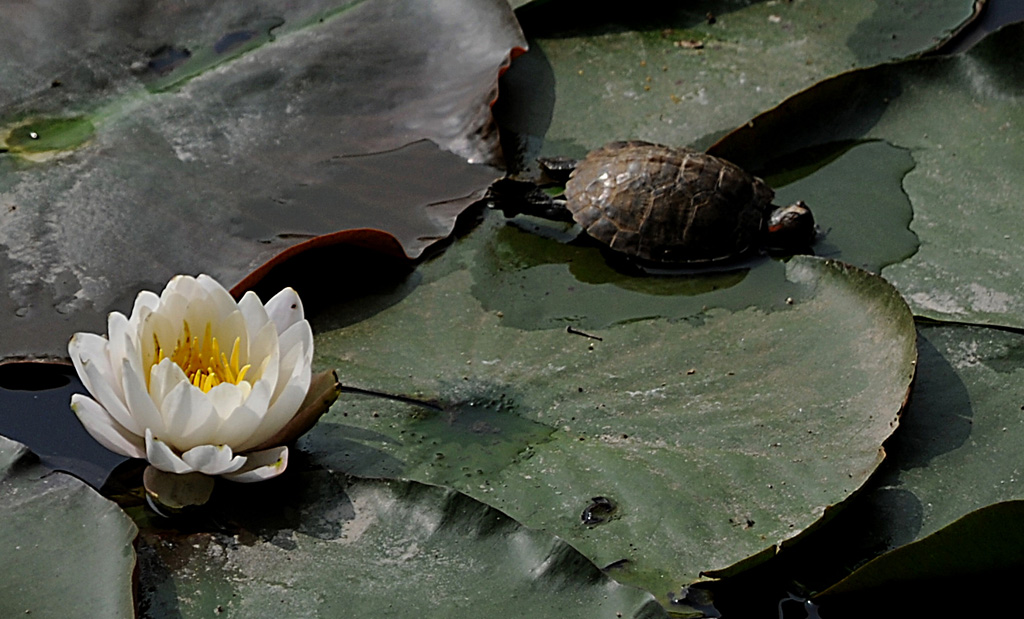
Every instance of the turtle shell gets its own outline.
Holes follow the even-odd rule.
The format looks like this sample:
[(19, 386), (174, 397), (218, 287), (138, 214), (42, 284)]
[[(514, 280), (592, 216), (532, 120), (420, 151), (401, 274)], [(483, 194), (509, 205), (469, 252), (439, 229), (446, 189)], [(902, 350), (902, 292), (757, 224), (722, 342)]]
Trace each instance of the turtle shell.
[(593, 151), (576, 167), (566, 186), (567, 206), (575, 219), (590, 236), (625, 254), (656, 263), (688, 263), (727, 260), (756, 249), (774, 194), (773, 190), (762, 181), (729, 162), (696, 150), (632, 141), (612, 143)]

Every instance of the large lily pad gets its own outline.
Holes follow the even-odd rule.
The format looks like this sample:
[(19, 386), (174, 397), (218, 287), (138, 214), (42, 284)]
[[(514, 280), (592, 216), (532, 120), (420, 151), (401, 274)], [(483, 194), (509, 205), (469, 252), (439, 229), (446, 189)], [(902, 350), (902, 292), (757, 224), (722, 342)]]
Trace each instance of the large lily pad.
[(614, 582), (563, 541), (522, 526), (504, 514), (455, 491), (416, 483), (348, 479), (340, 474), (311, 471), (259, 491), (240, 491), (226, 501), (214, 533), (207, 528), (193, 531), (144, 530), (140, 552), (143, 617), (320, 617), (359, 616), (476, 617), (494, 615), (517, 617), (654, 618), (667, 616), (650, 594)]
[(133, 617), (132, 578), (136, 555), (131, 542), (136, 534), (135, 524), (113, 503), (106, 500), (82, 482), (68, 475), (53, 473), (36, 463), (35, 457), (22, 445), (0, 436), (0, 517), (4, 523), (0, 537), (0, 561), (6, 567), (0, 585), (0, 615), (7, 617), (55, 617), (68, 616), (126, 618)]
[(800, 90), (838, 72), (930, 51), (971, 18), (975, 9), (973, 0), (949, 0), (911, 4), (898, 0), (807, 0), (800, 2), (703, 1), (679, 3), (638, 2), (627, 7), (617, 2), (560, 1), (525, 6), (518, 10), (533, 51), (551, 79), (534, 81), (534, 90), (554, 88), (554, 96), (537, 91), (537, 119), (521, 132), (546, 137), (545, 153), (577, 156), (586, 150), (612, 140), (632, 138), (705, 147), (722, 134)]
[(904, 294), (916, 314), (941, 319), (1024, 327), (1024, 302), (1018, 293), (1024, 286), (1024, 272), (1018, 267), (1024, 260), (1024, 246), (1019, 242), (1019, 197), (1024, 190), (1019, 172), (1024, 166), (1024, 145), (1019, 127), (1024, 123), (1024, 62), (1024, 25), (1016, 24), (996, 32), (964, 55), (909, 61), (844, 74), (797, 95), (724, 139), (713, 151), (756, 169), (775, 156), (831, 142), (854, 139), (881, 139), (910, 151), (917, 166), (904, 179), (904, 189), (914, 208), (913, 230), (920, 238), (921, 248), (913, 257), (883, 269), (883, 274)]
[[(1024, 435), (1021, 407), (1024, 403), (1021, 375), (1024, 370), (1024, 336), (1018, 333), (974, 326), (919, 324), (917, 376), (898, 431), (885, 443), (886, 460), (861, 492), (837, 516), (759, 569), (717, 585), (716, 597), (725, 613), (734, 612), (730, 605), (751, 603), (756, 609), (757, 591), (772, 582), (777, 596), (795, 590), (827, 592), (814, 597), (822, 603), (822, 616), (850, 617), (948, 611), (950, 597), (934, 595), (940, 587), (984, 588), (984, 600), (971, 598), (972, 608), (999, 608), (998, 600), (1014, 596), (1015, 589), (1002, 590), (1000, 582), (1017, 581), (1024, 566), (1024, 537), (1019, 532), (1024, 493), (1020, 479), (1020, 448)], [(767, 598), (757, 611), (747, 606), (742, 613), (772, 612), (779, 598)]]
[[(426, 405), (345, 395), (300, 445), (329, 466), (360, 474), (405, 477), (451, 486), (495, 506), (524, 523), (558, 534), (622, 581), (638, 584), (660, 595), (697, 577), (701, 570), (727, 567), (758, 553), (761, 559), (814, 523), (861, 485), (882, 459), (881, 443), (894, 429), (914, 371), (913, 320), (899, 295), (881, 279), (837, 262), (796, 257), (785, 267), (796, 302), (774, 310), (711, 311), (685, 322), (656, 319), (623, 321), (585, 335), (563, 329), (530, 329), (504, 322), (504, 309), (475, 296), (479, 275), (460, 266), (481, 262), (471, 243), (460, 242), (441, 258), (420, 268), (424, 282), (401, 301), (367, 320), (316, 336), (320, 364), (337, 367), (343, 383), (427, 401)], [(552, 286), (536, 295), (573, 295), (573, 286)], [(581, 522), (587, 508), (599, 521)]]
[(456, 2), (427, 0), (302, 3), (301, 7), (243, 1), (193, 5), (62, 1), (55, 3), (27, 2), (5, 11), (0, 48), (0, 139), (7, 142), (0, 160), (0, 283), (0, 311), (6, 326), (0, 356), (62, 356), (67, 339), (74, 330), (100, 330), (107, 311), (127, 308), (139, 288), (157, 288), (173, 274), (206, 271), (231, 286), (272, 257), (320, 236), (351, 229), (376, 228), (327, 237), (332, 243), (348, 240), (413, 257), (450, 232), (457, 214), (481, 195), (499, 172), (467, 161), (495, 162), (499, 152), (490, 112), (500, 69), (524, 42), (511, 10), (504, 0)]
[(1024, 569), (1024, 539), (1004, 533), (1008, 528), (1019, 529), (1019, 516), (1024, 493), (1019, 454), (1024, 443), (1024, 387), (1024, 336), (1016, 333), (969, 326), (921, 326), (919, 339), (921, 352), (919, 374), (900, 430), (887, 448), (895, 457), (883, 467), (866, 503), (878, 513), (886, 513), (866, 535), (884, 541), (891, 552), (864, 566), (830, 591), (830, 595), (937, 577), (951, 577), (1007, 568)]

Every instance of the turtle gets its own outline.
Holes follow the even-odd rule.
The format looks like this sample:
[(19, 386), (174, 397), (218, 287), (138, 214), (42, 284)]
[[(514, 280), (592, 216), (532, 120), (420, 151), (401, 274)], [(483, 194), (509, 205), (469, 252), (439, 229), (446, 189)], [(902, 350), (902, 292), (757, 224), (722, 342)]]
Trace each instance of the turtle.
[(729, 261), (763, 249), (771, 251), (799, 251), (810, 247), (818, 233), (810, 209), (802, 201), (782, 208), (771, 205), (775, 194), (762, 179), (745, 172), (739, 166), (709, 154), (687, 148), (669, 147), (646, 141), (612, 141), (589, 154), (569, 174), (565, 187), (565, 206), (589, 236), (616, 251), (654, 264), (693, 264)]
[(810, 248), (818, 232), (811, 211), (802, 201), (783, 207), (772, 206), (774, 191), (763, 181), (730, 162), (700, 151), (640, 141), (616, 141), (590, 152), (570, 173), (565, 188), (565, 205), (574, 219), (590, 237), (627, 256), (654, 265), (694, 265), (729, 262), (763, 249), (770, 252), (795, 252)]

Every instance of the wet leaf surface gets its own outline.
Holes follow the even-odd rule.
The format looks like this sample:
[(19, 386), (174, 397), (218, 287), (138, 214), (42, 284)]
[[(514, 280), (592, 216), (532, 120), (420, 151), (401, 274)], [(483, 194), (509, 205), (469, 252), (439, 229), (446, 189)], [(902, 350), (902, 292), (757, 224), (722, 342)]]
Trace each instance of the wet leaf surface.
[(282, 8), (273, 3), (221, 2), (215, 6), (139, 5), (132, 2), (21, 3), (6, 14), (0, 44), (0, 137), (8, 143), (0, 158), (0, 313), (7, 324), (0, 357), (63, 356), (67, 339), (76, 330), (100, 330), (107, 311), (127, 308), (139, 288), (156, 289), (173, 274), (207, 272), (231, 286), (282, 252), (332, 232), (321, 243), (353, 242), (414, 257), (451, 231), (456, 214), (478, 198), (500, 172), (481, 163), (497, 161), (499, 152), (490, 112), (498, 74), (513, 49), (524, 44), (517, 24), (506, 2), (396, 2), (381, 0), (370, 2), (322, 2)]
[(319, 617), (360, 616), (478, 617), (490, 614), (515, 617), (654, 618), (667, 616), (650, 594), (616, 583), (566, 543), (550, 535), (525, 528), (506, 515), (453, 490), (413, 482), (349, 479), (342, 474), (315, 471), (285, 474), (286, 479), (266, 483), (258, 492), (240, 486), (200, 523), (158, 521), (143, 531), (140, 552), (142, 617)]
[[(254, 491), (221, 488), (217, 517), (162, 522), (143, 514), (141, 611), (148, 616), (383, 614), (472, 615), (523, 610), (523, 616), (664, 616), (647, 594), (611, 582), (595, 568), (669, 598), (702, 569), (742, 572), (790, 543), (860, 487), (876, 466), (913, 372), (914, 338), (905, 306), (882, 280), (835, 263), (808, 258), (760, 261), (701, 277), (639, 277), (563, 227), (520, 217), (507, 226), (492, 218), (445, 256), (410, 274), (408, 259), (443, 237), (498, 172), (465, 163), (498, 153), (488, 126), (495, 74), (519, 39), (503, 3), (402, 3), (379, 1), (283, 8), (257, 3), (165, 8), (121, 3), (13, 6), (0, 26), (0, 139), (7, 140), (0, 158), (0, 311), (12, 319), (0, 343), (0, 357), (62, 354), (71, 331), (102, 330), (102, 314), (179, 271), (208, 271), (242, 287), (296, 283), (288, 266), (315, 273), (299, 284), (317, 292), (320, 365), (340, 368), (344, 383), (399, 396), (390, 401), (353, 388), (301, 445), (317, 464), (355, 473), (445, 483), (548, 533), (536, 532), (458, 492), (404, 481), (349, 480), (338, 473), (296, 470)], [(819, 83), (716, 145), (720, 153), (767, 177), (783, 201), (808, 200), (827, 234), (816, 252), (886, 274), (921, 315), (1021, 327), (1013, 208), (1020, 163), (1020, 25), (1006, 29), (966, 56), (886, 65)], [(497, 105), (516, 109), (510, 133), (537, 151), (549, 126), (548, 151), (568, 155), (624, 135), (705, 146), (730, 127), (831, 72), (925, 50), (964, 18), (968, 1), (917, 5), (808, 2), (688, 3), (686, 12), (643, 5), (630, 16), (564, 2), (536, 3), (521, 10), (539, 45), (521, 61), (534, 67)], [(899, 595), (965, 575), (1002, 586), (1020, 563), (1018, 470), (1020, 335), (968, 326), (922, 326), (918, 383), (900, 429), (884, 446), (891, 457), (859, 497), (873, 516), (846, 530), (887, 553), (832, 590), (870, 604), (880, 589)], [(129, 616), (132, 527), (117, 509), (68, 476), (47, 473), (2, 438), (8, 562), (20, 566), (3, 590), (4, 614), (59, 614), (74, 602), (94, 616)], [(365, 281), (366, 251), (388, 253), (404, 279)], [(17, 407), (36, 396), (5, 393)], [(837, 528), (852, 508), (825, 523)]]
[[(932, 318), (1017, 327), (1024, 326), (1024, 304), (1018, 293), (1024, 286), (1018, 212), (1021, 191), (1019, 170), (1024, 166), (1024, 141), (1020, 129), (1024, 119), (1021, 91), (1021, 60), (1024, 26), (1018, 24), (1005, 27), (964, 54), (950, 57), (909, 61), (848, 73), (813, 87), (752, 121), (751, 125), (728, 136), (714, 148), (716, 153), (756, 169), (783, 154), (843, 140), (881, 139), (910, 152), (916, 165), (902, 183), (915, 213), (911, 228), (922, 241), (917, 254), (882, 271), (907, 299), (916, 314)], [(772, 143), (771, 151), (756, 146)]]
[(814, 150), (796, 153), (785, 161), (785, 172), (764, 171), (767, 180), (776, 190), (775, 204), (791, 204), (800, 199), (811, 207), (821, 234), (813, 249), (817, 255), (837, 259), (874, 272), (907, 258), (916, 252), (919, 244), (917, 236), (909, 229), (913, 215), (910, 201), (902, 189), (903, 178), (913, 169), (914, 163), (910, 152), (883, 142), (861, 142), (857, 143), (835, 143), (824, 145), (826, 156), (822, 159), (822, 152)]
[(918, 54), (933, 48), (973, 16), (972, 0), (911, 3), (898, 1), (807, 0), (802, 2), (705, 1), (680, 3), (636, 2), (625, 12), (620, 3), (563, 0), (526, 5), (517, 11), (531, 44), (533, 80), (526, 80), (532, 96), (531, 114), (519, 109), (519, 123), (514, 129), (530, 149), (543, 137), (543, 153), (578, 156), (611, 140), (638, 139), (703, 148), (751, 117), (820, 80), (843, 71)]
[(132, 543), (137, 531), (131, 520), (113, 503), (105, 499), (82, 482), (69, 475), (53, 473), (37, 463), (35, 456), (19, 443), (0, 437), (0, 515), (4, 523), (0, 537), (0, 560), (8, 567), (0, 584), (0, 615), (9, 616), (57, 617), (72, 614), (93, 617), (133, 617), (132, 574), (135, 565), (135, 554)]
[(872, 510), (887, 516), (876, 520), (866, 534), (890, 551), (834, 588), (837, 594), (888, 584), (938, 577), (962, 577), (991, 570), (1023, 569), (1020, 539), (1003, 531), (1019, 528), (1020, 503), (1024, 496), (1018, 455), (1024, 442), (1024, 388), (1020, 387), (1024, 369), (1024, 338), (1021, 334), (971, 326), (920, 326), (920, 363), (918, 379), (900, 429), (887, 448), (895, 457), (884, 465), (865, 500)]
[[(677, 589), (705, 569), (723, 568), (760, 553), (797, 535), (860, 486), (881, 460), (880, 444), (893, 430), (913, 374), (914, 334), (909, 312), (897, 294), (879, 278), (834, 262), (798, 257), (784, 267), (795, 302), (775, 309), (713, 310), (687, 320), (657, 319), (658, 310), (594, 330), (550, 329), (505, 322), (506, 308), (474, 287), (494, 275), (481, 268), (480, 251), (471, 236), (419, 270), (424, 280), (402, 300), (366, 320), (337, 330), (317, 330), (318, 363), (338, 370), (342, 383), (421, 400), (422, 405), (346, 394), (299, 445), (329, 467), (363, 475), (404, 477), (452, 486), (505, 511), (518, 520), (562, 536), (617, 578), (660, 594)], [(618, 507), (606, 523), (587, 527), (581, 518), (596, 497), (606, 497)], [(572, 290), (549, 289), (537, 295), (569, 296)], [(633, 300), (642, 313), (642, 303), (657, 297), (638, 295)]]

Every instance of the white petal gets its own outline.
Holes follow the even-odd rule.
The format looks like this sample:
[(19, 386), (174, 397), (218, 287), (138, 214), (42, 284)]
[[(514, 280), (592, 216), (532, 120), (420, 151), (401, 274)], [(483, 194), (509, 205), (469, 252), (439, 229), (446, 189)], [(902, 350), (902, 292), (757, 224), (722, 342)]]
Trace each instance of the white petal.
[(212, 442), (211, 437), (215, 436), (216, 431), (221, 422), (215, 412), (205, 419), (201, 424), (196, 426), (185, 434), (182, 438), (182, 444), (184, 449), (188, 449), (198, 445)]
[(206, 298), (216, 307), (216, 312), (218, 317), (223, 317), (237, 310), (237, 303), (231, 295), (221, 284), (211, 277), (202, 273), (196, 279), (197, 284), (205, 293)]
[(256, 294), (250, 290), (245, 293), (238, 304), (246, 323), (248, 333), (254, 335), (260, 331), (270, 320), (266, 310)]
[(168, 394), (180, 383), (189, 381), (180, 366), (166, 358), (150, 369), (149, 393), (151, 398), (158, 409), (163, 410), (163, 403)]
[(81, 394), (73, 394), (71, 400), (71, 407), (74, 412), (88, 433), (102, 445), (109, 450), (128, 457), (137, 458), (145, 458), (146, 454), (143, 441), (141, 437), (131, 433), (113, 419), (106, 410), (93, 400)]
[(76, 333), (69, 342), (68, 351), (78, 375), (86, 388), (97, 402), (122, 426), (141, 437), (143, 428), (132, 416), (125, 403), (121, 383), (115, 381), (114, 371), (111, 367), (107, 348), (108, 344), (106, 338), (90, 333)]
[(258, 443), (249, 441), (267, 412), (272, 388), (272, 382), (260, 380), (256, 383), (245, 400), (244, 404), (235, 409), (229, 416), (223, 419), (220, 426), (213, 436), (211, 442), (230, 445), (238, 451), (247, 446), (253, 446)]
[(236, 308), (225, 316), (214, 322), (212, 326), (212, 335), (218, 339), (221, 352), (230, 360), (235, 339), (239, 339), (239, 368), (248, 363), (249, 337), (246, 322), (240, 310)]
[[(142, 378), (128, 359), (123, 359), (122, 364), (123, 386), (128, 408), (134, 421), (142, 428), (148, 428), (159, 434), (165, 434), (166, 428), (163, 418), (148, 391)], [(142, 434), (142, 429), (137, 433)]]
[(118, 385), (123, 381), (121, 360), (127, 358), (128, 350), (132, 340), (129, 334), (132, 328), (127, 318), (119, 312), (113, 312), (108, 315), (108, 342), (107, 349), (109, 362), (114, 372), (114, 379)]
[(266, 305), (266, 311), (270, 318), (276, 325), (278, 334), (282, 333), (290, 327), (304, 318), (304, 311), (300, 298), (294, 289), (289, 287), (283, 289), (268, 301)]
[(142, 314), (150, 312), (156, 309), (159, 305), (160, 297), (151, 291), (142, 291), (137, 295), (130, 318), (129, 319), (132, 324), (137, 325), (141, 324)]
[(153, 312), (164, 317), (169, 321), (174, 324), (175, 329), (180, 328), (182, 321), (186, 318), (189, 307), (189, 303), (192, 297), (176, 292), (169, 292), (164, 290), (159, 307)]
[(225, 445), (199, 445), (182, 454), (182, 460), (196, 471), (202, 473), (213, 476), (234, 472), (240, 469), (246, 462), (247, 458), (239, 455), (234, 456), (231, 448)]
[(293, 325), (280, 335), (279, 344), (281, 359), (279, 367), (279, 380), (273, 399), (279, 398), (286, 385), (285, 381), (289, 381), (293, 375), (296, 375), (296, 366), (301, 372), (305, 372), (305, 379), (307, 389), (311, 371), (313, 344), (311, 328), (308, 321), (303, 320)]
[(293, 348), (286, 362), (293, 367), (292, 375), (283, 380), (285, 387), (271, 403), (266, 414), (259, 427), (247, 441), (238, 449), (242, 450), (258, 445), (275, 434), (293, 418), (308, 391), (311, 379), (310, 362), (303, 347), (298, 346)]
[[(204, 336), (207, 325), (213, 326), (217, 322), (223, 317), (216, 303), (206, 294), (200, 291), (199, 296), (188, 299), (188, 306), (184, 314), (183, 320), (188, 323), (192, 332), (192, 336), (197, 337), (202, 340)], [(182, 323), (178, 323), (179, 328)]]
[(253, 384), (245, 403), (248, 407), (258, 412), (262, 418), (270, 404), (274, 389), (276, 385), (276, 380), (263, 380), (261, 379)]
[(265, 378), (273, 383), (276, 389), (279, 378), (280, 349), (275, 324), (268, 323), (250, 339), (249, 359), (252, 366), (246, 378), (253, 381)]
[(246, 483), (261, 481), (275, 477), (286, 471), (288, 460), (288, 449), (285, 445), (258, 452), (247, 454), (247, 460), (244, 466), (235, 473), (225, 474), (224, 478), (235, 482)]
[(183, 318), (179, 317), (173, 323), (168, 316), (160, 312), (153, 312), (145, 316), (140, 329), (140, 344), (143, 367), (149, 367), (156, 363), (156, 342), (163, 349), (165, 356), (171, 354), (181, 333)]
[(165, 304), (171, 296), (179, 296), (185, 298), (192, 298), (196, 296), (196, 292), (198, 285), (194, 277), (187, 275), (177, 275), (171, 279), (165, 287), (160, 296), (161, 300), (161, 305)]
[(222, 420), (228, 418), (233, 411), (243, 403), (251, 388), (248, 383), (243, 382), (241, 386), (230, 383), (222, 383), (214, 387), (206, 394), (216, 410), (218, 417)]
[[(147, 384), (146, 373), (153, 369), (148, 366), (143, 366), (137, 341), (133, 338), (126, 334), (123, 341), (124, 351), (124, 358), (122, 362), (122, 390), (125, 395), (125, 402), (133, 417), (138, 420), (142, 427), (148, 427), (157, 432), (162, 432), (163, 428), (162, 418), (159, 414), (159, 406), (152, 398)], [(149, 404), (142, 400), (142, 396), (149, 400)]]
[(181, 382), (170, 391), (161, 406), (161, 413), (166, 427), (165, 434), (161, 438), (178, 449), (184, 451), (201, 444), (208, 443), (208, 438), (220, 423), (212, 403), (205, 393), (187, 382)]
[(145, 434), (146, 456), (151, 465), (160, 470), (170, 473), (180, 474), (193, 472), (193, 469), (186, 463), (165, 443), (154, 436), (151, 430), (147, 429)]
[(77, 372), (87, 389), (92, 390), (92, 378), (85, 375), (84, 366), (91, 363), (104, 377), (103, 382), (113, 383), (113, 372), (110, 367), (109, 356), (109, 342), (106, 337), (91, 333), (80, 332), (73, 335), (68, 344), (68, 353)]

